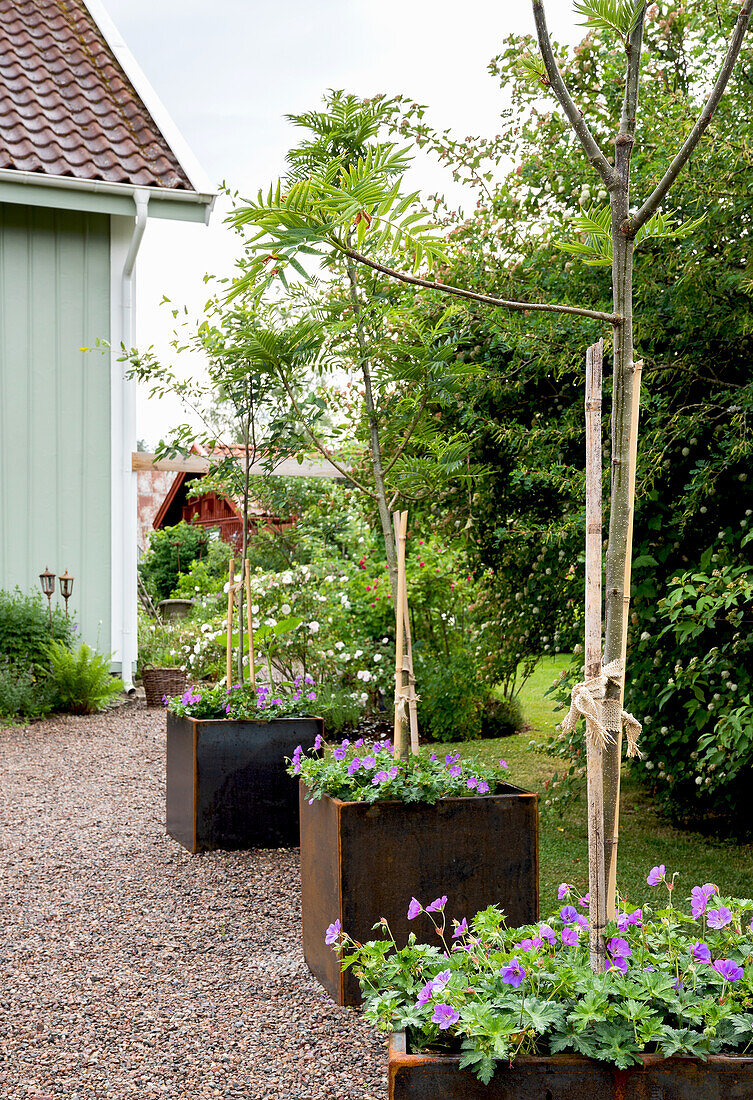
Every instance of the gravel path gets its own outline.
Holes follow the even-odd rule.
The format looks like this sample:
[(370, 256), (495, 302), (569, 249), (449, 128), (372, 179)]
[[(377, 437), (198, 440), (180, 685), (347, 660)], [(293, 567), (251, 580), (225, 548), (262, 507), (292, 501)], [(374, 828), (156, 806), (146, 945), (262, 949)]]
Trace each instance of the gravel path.
[(299, 871), (297, 850), (191, 855), (166, 836), (164, 826), (164, 715), (136, 704), (90, 718), (58, 718), (23, 729), (0, 730), (0, 1096), (5, 1100), (129, 1100), (222, 1098), (226, 1100), (381, 1100), (387, 1095), (384, 1041), (354, 1011), (335, 1007), (307, 971), (300, 949)]

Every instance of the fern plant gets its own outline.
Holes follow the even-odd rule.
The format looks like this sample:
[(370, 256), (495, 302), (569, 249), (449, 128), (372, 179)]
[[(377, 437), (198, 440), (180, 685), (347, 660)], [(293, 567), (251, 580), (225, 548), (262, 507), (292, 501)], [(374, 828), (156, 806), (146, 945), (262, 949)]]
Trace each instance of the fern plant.
[(56, 709), (77, 715), (94, 713), (100, 711), (123, 691), (123, 681), (110, 675), (108, 658), (94, 650), (84, 642), (77, 650), (70, 650), (60, 643), (54, 641), (46, 648), (51, 667), (50, 680), (56, 699)]

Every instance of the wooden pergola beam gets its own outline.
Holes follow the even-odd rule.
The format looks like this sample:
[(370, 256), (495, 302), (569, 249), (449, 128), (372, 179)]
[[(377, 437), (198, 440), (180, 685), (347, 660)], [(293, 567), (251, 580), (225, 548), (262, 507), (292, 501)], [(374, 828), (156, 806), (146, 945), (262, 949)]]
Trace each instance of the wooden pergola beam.
[[(270, 471), (260, 463), (251, 464), (250, 471), (251, 475), (265, 475), (295, 477), (313, 477), (343, 479), (345, 475), (325, 460), (317, 461), (305, 460), (301, 462), (294, 458), (285, 457)], [(153, 453), (132, 451), (132, 471), (153, 470), (206, 474), (210, 467), (210, 460), (204, 456), (192, 455), (187, 457), (158, 459)]]

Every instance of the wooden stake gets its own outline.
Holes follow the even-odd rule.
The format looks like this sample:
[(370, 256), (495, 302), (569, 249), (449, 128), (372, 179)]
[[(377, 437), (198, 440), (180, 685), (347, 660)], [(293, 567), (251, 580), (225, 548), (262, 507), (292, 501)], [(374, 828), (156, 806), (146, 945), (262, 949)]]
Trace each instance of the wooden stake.
[(399, 514), (399, 527), (397, 543), (397, 560), (398, 568), (396, 613), (395, 696), (394, 733), (394, 757), (400, 761), (408, 758), (408, 746), (405, 736), (405, 725), (400, 706), (403, 683), (403, 650), (405, 618), (405, 546), (408, 512), (404, 511)]
[(252, 689), (255, 690), (256, 686), (255, 663), (255, 657), (253, 635), (253, 618), (251, 606), (252, 600), (250, 586), (250, 564), (248, 558), (245, 559), (245, 584), (247, 627), (249, 646), (249, 670)]
[[(585, 680), (601, 676), (602, 640), (602, 464), (601, 409), (603, 345), (602, 340), (587, 349), (585, 407), (586, 433), (586, 505), (585, 624)], [(586, 732), (587, 761), (589, 882), (590, 902), (589, 940), (591, 967), (595, 973), (602, 973), (605, 968), (605, 948), (604, 931), (607, 911), (604, 852), (603, 749), (593, 742)]]
[(232, 637), (233, 623), (234, 593), (235, 589), (234, 582), (234, 558), (230, 558), (228, 571), (229, 579), (226, 636), (226, 684), (229, 689), (232, 685)]
[[(403, 604), (403, 620), (405, 644), (405, 650), (402, 667), (404, 675), (401, 682), (405, 685), (406, 677), (408, 685), (412, 688), (409, 701), (410, 748), (413, 754), (417, 754), (419, 750), (419, 742), (417, 712), (415, 693), (415, 680), (412, 653), (412, 643), (409, 610), (407, 586), (407, 576), (404, 569)], [(400, 522), (399, 513), (393, 513), (393, 523), (395, 534), (395, 546), (399, 546), (400, 536)]]
[[(623, 617), (620, 655), (624, 672), (620, 697), (620, 710), (624, 705), (627, 641), (629, 623), (635, 493), (639, 411), (643, 360), (633, 363), (632, 413), (631, 418), (632, 433), (629, 442), (629, 504), (627, 534), (627, 549), (623, 585)], [(620, 773), (618, 770), (615, 801), (612, 810), (612, 820), (606, 823), (606, 831), (609, 842), (606, 853), (607, 904), (607, 920), (613, 920), (616, 914), (617, 886), (617, 856), (619, 833), (620, 799)], [(622, 728), (617, 735), (618, 759), (622, 760)]]

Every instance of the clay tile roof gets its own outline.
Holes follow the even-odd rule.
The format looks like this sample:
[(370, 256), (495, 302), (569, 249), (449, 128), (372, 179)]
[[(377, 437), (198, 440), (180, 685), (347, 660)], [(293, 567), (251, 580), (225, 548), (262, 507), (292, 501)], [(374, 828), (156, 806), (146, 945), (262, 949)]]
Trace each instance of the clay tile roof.
[(0, 0), (0, 168), (118, 183), (193, 191), (192, 184), (81, 0)]

